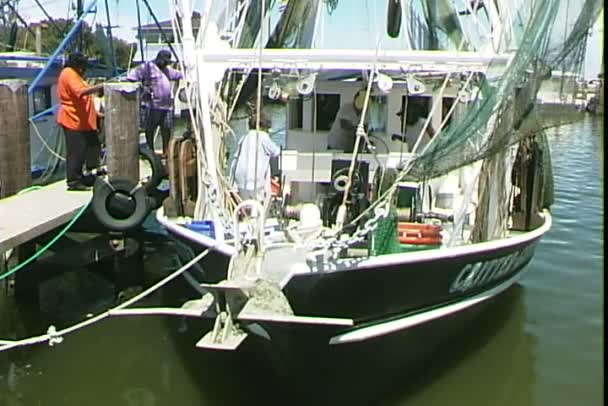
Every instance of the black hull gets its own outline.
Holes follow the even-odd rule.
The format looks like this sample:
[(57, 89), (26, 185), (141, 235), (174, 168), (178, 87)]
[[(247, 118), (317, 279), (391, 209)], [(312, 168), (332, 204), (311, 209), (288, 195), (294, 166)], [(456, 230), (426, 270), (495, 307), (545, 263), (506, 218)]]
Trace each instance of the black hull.
[[(462, 247), (440, 249), (422, 252), (395, 254), (357, 260), (320, 261), (308, 264), (312, 271), (292, 275), (282, 290), (296, 315), (348, 319), (354, 320), (354, 327), (316, 326), (259, 322), (271, 337), (288, 336), (293, 333), (319, 335), (332, 344), (341, 344), (370, 338), (431, 321), (460, 311), (499, 294), (518, 281), (532, 257), (537, 243), (551, 225), (551, 218), (547, 212), (545, 223), (537, 229), (508, 239)], [(225, 277), (228, 264), (228, 256), (213, 249), (201, 262), (197, 277), (201, 282), (214, 283)], [(173, 226), (167, 229), (187, 254), (183, 260), (187, 261), (208, 247), (199, 241), (181, 233), (177, 227)], [(363, 334), (351, 333), (359, 330), (364, 330)]]
[[(285, 382), (280, 387), (288, 390), (291, 405), (294, 396), (300, 400), (315, 395), (314, 404), (336, 404), (335, 399), (351, 399), (348, 404), (367, 404), (381, 395), (369, 388), (381, 387), (391, 375), (406, 376), (425, 368), (425, 361), (453, 337), (466, 331), (480, 314), (494, 306), (519, 280), (532, 257), (537, 243), (551, 225), (551, 218), (547, 212), (545, 223), (536, 230), (495, 242), (421, 252), (389, 255), (357, 260), (341, 260), (309, 264), (312, 271), (293, 275), (282, 289), (296, 315), (349, 319), (354, 322), (351, 327), (256, 320), (238, 323), (250, 335), (235, 352), (195, 349), (204, 357), (249, 360), (242, 363), (236, 362), (235, 369), (248, 369), (253, 376), (268, 370), (268, 375)], [(209, 282), (225, 274), (227, 256), (215, 252), (205, 257), (197, 275)], [(198, 340), (212, 328), (213, 319), (188, 319), (190, 338), (181, 337), (183, 344), (192, 349)], [(207, 247), (168, 228), (169, 232), (190, 252), (186, 261)], [(276, 393), (277, 385), (270, 385)], [(193, 292), (192, 298), (201, 296)]]
[[(271, 342), (251, 335), (236, 351), (213, 351), (195, 348), (195, 343), (211, 327), (211, 322), (188, 318), (186, 331), (179, 332), (177, 319), (170, 319), (174, 339), (192, 376), (200, 383), (201, 390), (209, 398), (210, 404), (223, 406), (248, 404), (285, 405), (370, 405), (391, 404), (390, 398), (397, 397), (401, 400), (423, 388), (425, 383), (450, 370), (469, 355), (484, 345), (499, 329), (521, 300), (521, 288), (517, 284), (504, 293), (469, 309), (430, 323), (371, 340), (340, 346), (329, 346), (321, 340), (315, 340), (309, 335), (290, 335)], [(511, 370), (503, 365), (505, 371)]]

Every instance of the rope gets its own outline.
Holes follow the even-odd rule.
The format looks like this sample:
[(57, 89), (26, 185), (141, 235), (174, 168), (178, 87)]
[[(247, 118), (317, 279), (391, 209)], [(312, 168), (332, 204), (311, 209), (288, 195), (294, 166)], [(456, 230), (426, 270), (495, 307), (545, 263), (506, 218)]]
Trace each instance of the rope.
[[(45, 252), (70, 229), (75, 222), (81, 217), (88, 207), (91, 202), (90, 200), (87, 204), (82, 207), (79, 211), (61, 231), (49, 242), (29, 258), (3, 274), (0, 274), (0, 281), (12, 275), (23, 268), (30, 263), (39, 257)], [(21, 191), (18, 194), (27, 192), (32, 190), (37, 187), (35, 185), (34, 187), (28, 188)]]
[[(55, 327), (51, 325), (45, 334), (14, 341), (0, 340), (0, 352), (19, 347), (47, 342), (51, 346), (63, 342), (63, 336), (74, 332), (112, 316), (131, 314), (138, 314), (137, 310), (131, 308), (132, 312), (121, 310), (140, 300), (165, 285), (195, 264), (203, 258), (215, 248), (214, 246), (204, 251), (186, 264), (154, 285), (139, 294), (119, 305), (95, 316), (89, 319), (66, 328), (62, 330), (57, 331)], [(145, 310), (143, 308), (140, 312)]]
[(258, 185), (258, 180), (257, 176), (258, 172), (258, 158), (260, 146), (260, 139), (259, 135), (260, 127), (261, 102), (262, 86), (262, 65), (263, 37), (263, 22), (266, 2), (262, 2), (260, 14), (260, 27), (259, 58), (258, 81), (256, 111), (256, 145), (254, 165), (254, 193), (257, 193)]
[(27, 193), (31, 191), (36, 190), (42, 189), (42, 186), (34, 185), (36, 186), (30, 186), (32, 187), (25, 188), (17, 192), (17, 195), (21, 195)]
[(29, 120), (33, 127), (37, 136), (41, 141), (43, 145), (52, 155), (61, 160), (65, 162), (66, 158), (62, 156), (55, 151), (50, 147), (42, 136), (39, 132), (37, 126), (31, 117)]

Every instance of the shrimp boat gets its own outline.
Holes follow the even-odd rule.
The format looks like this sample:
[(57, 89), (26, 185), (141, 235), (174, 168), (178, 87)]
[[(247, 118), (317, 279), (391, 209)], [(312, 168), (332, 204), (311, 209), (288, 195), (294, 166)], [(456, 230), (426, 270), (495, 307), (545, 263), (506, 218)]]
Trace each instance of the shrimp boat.
[[(168, 165), (171, 193), (155, 216), (176, 242), (181, 260), (192, 264), (187, 273), (192, 295), (176, 313), (208, 321), (195, 346), (208, 350), (238, 350), (245, 341), (259, 342), (272, 351), (317, 344), (333, 348), (357, 348), (361, 344), (402, 337), (479, 308), (520, 281), (542, 236), (551, 228), (552, 180), (550, 150), (535, 112), (536, 95), (542, 81), (550, 75), (552, 62), (569, 60), (549, 44), (563, 1), (368, 1), (364, 0), (218, 1), (195, 2), (175, 0), (173, 25), (187, 84), (180, 97), (187, 102), (191, 121), (190, 136), (171, 140)], [(232, 186), (229, 170), (236, 141), (247, 132), (247, 119), (264, 113), (272, 119), (270, 136), (282, 149), (277, 161), (271, 163), (273, 190), (264, 201), (242, 200)], [(335, 149), (327, 147), (341, 106), (351, 102), (355, 94), (360, 113), (349, 148)], [(579, 31), (602, 4), (589, 0), (580, 6)], [(191, 18), (194, 10), (202, 12), (195, 27)], [(422, 141), (431, 127), (433, 136)]]

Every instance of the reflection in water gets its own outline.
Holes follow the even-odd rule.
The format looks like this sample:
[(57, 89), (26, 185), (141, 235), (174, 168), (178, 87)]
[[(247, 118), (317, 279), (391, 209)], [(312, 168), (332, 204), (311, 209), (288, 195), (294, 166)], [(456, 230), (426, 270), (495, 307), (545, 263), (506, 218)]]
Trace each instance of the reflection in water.
[(459, 404), (474, 405), (532, 405), (532, 389), (536, 380), (535, 367), (535, 348), (538, 343), (536, 338), (525, 330), (526, 313), (524, 297), (525, 293), (521, 285), (516, 285), (502, 296), (485, 311), (476, 322), (475, 327), (449, 344), (429, 362), (430, 368), (422, 373), (417, 381), (409, 381), (400, 389), (396, 387), (392, 396), (385, 404), (390, 405), (445, 405), (446, 399), (457, 395)]

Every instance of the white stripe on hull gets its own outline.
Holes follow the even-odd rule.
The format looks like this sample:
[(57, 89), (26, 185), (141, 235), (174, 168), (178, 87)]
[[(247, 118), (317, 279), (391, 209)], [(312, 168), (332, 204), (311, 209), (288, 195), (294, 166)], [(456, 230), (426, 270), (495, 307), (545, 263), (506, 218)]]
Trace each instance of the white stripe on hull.
[(459, 302), (424, 312), (394, 320), (388, 322), (362, 328), (332, 337), (329, 342), (331, 345), (340, 344), (344, 344), (367, 340), (377, 337), (386, 335), (453, 314), (496, 296), (511, 286), (519, 280), (524, 271), (521, 271), (509, 279), (489, 290)]

